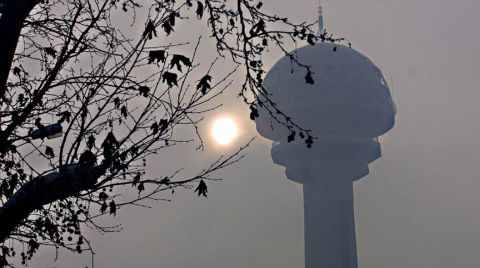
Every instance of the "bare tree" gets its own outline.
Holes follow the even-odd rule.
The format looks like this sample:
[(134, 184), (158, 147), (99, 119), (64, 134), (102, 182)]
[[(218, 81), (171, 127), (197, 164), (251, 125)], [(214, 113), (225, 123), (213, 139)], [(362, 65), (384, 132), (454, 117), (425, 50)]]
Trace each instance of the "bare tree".
[[(303, 131), (310, 137), (309, 131), (297, 125), (278, 109), (262, 86), (264, 72), (261, 57), (268, 47), (276, 47), (289, 56), (284, 43), (305, 40), (312, 44), (318, 39), (332, 41), (331, 35), (316, 36), (308, 23), (295, 24), (284, 18), (262, 12), (262, 2), (249, 0), (201, 0), (197, 1), (167, 0), (148, 1), (126, 0), (0, 0), (0, 174), (0, 266), (7, 266), (18, 250), (22, 263), (28, 262), (40, 246), (45, 245), (79, 252), (92, 250), (82, 231), (86, 226), (104, 232), (112, 229), (97, 225), (97, 219), (103, 215), (115, 214), (118, 208), (148, 200), (160, 200), (162, 192), (181, 187), (194, 188), (199, 195), (207, 195), (207, 182), (215, 171), (235, 163), (242, 157), (241, 150), (229, 156), (222, 157), (194, 176), (185, 178), (176, 173), (155, 177), (145, 174), (145, 158), (177, 144), (191, 141), (176, 137), (179, 128), (189, 128), (203, 147), (197, 125), (203, 114), (218, 106), (214, 99), (232, 84), (233, 70), (222, 74), (213, 72), (216, 60), (212, 59), (206, 72), (198, 69), (199, 36), (193, 36), (190, 43), (176, 43), (177, 24), (204, 23), (216, 45), (215, 49), (221, 60), (229, 60), (244, 70), (245, 76), (239, 94), (250, 108), (252, 120), (258, 116), (257, 105), (263, 105), (273, 118), (291, 130)], [(136, 198), (120, 203), (117, 194), (130, 190), (136, 192)], [(290, 55), (292, 62), (305, 68), (307, 82), (313, 83), (309, 67), (297, 62), (294, 55)], [(180, 53), (180, 48), (191, 50), (190, 54)], [(141, 24), (141, 31), (130, 30)], [(253, 103), (258, 96), (265, 101)]]

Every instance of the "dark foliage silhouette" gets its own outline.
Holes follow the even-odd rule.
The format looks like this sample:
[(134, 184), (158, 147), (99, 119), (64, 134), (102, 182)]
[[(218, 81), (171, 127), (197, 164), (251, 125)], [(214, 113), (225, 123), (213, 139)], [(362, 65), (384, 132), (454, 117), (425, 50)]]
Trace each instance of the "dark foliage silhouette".
[(200, 180), (200, 181), (197, 188), (196, 187), (195, 192), (198, 192), (198, 196), (203, 195), (205, 197), (207, 197), (207, 194), (208, 192), (206, 183), (202, 180)]
[[(192, 41), (186, 44), (175, 42), (177, 25), (202, 22), (214, 44), (219, 58), (233, 62), (245, 75), (238, 94), (250, 108), (252, 120), (259, 116), (256, 105), (262, 105), (272, 118), (291, 130), (308, 134), (307, 146), (312, 143), (309, 131), (298, 126), (273, 103), (261, 83), (264, 73), (261, 56), (267, 49), (275, 47), (287, 55), (286, 42), (304, 40), (312, 44), (318, 40), (335, 41), (330, 35), (315, 36), (310, 23), (295, 24), (284, 18), (264, 12), (260, 1), (166, 0), (152, 1), (151, 6), (142, 6), (135, 0), (48, 0), (0, 0), (0, 231), (0, 266), (8, 266), (16, 257), (25, 265), (42, 245), (79, 252), (94, 251), (82, 231), (85, 227), (104, 232), (113, 232), (119, 229), (97, 224), (100, 216), (116, 215), (123, 206), (135, 204), (142, 206), (148, 201), (160, 200), (163, 193), (172, 193), (179, 187), (194, 190), (198, 195), (207, 196), (207, 184), (214, 172), (235, 163), (244, 156), (240, 153), (248, 144), (229, 156), (223, 156), (192, 176), (184, 177), (178, 172), (155, 177), (145, 173), (146, 158), (180, 143), (190, 142), (175, 136), (179, 128), (190, 128), (203, 149), (197, 126), (203, 114), (217, 107), (214, 99), (231, 85), (233, 72), (213, 73), (214, 58), (207, 71), (200, 71), (198, 59), (200, 34), (190, 33)], [(294, 55), (290, 55), (293, 64), (298, 64), (306, 71), (306, 83), (313, 83), (310, 68), (297, 61)], [(119, 194), (133, 189), (137, 196), (130, 200), (118, 199)], [(255, 103), (259, 96), (264, 102)], [(186, 48), (189, 53), (178, 54)]]

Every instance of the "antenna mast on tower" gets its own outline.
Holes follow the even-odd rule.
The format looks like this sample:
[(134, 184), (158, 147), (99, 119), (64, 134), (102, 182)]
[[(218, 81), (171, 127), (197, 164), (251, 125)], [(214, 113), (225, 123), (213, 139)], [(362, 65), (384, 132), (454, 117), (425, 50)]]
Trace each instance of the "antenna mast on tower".
[(319, 31), (319, 35), (320, 35), (324, 34), (324, 30), (323, 17), (323, 11), (321, 3), (321, 1), (319, 0), (318, 13), (318, 21)]

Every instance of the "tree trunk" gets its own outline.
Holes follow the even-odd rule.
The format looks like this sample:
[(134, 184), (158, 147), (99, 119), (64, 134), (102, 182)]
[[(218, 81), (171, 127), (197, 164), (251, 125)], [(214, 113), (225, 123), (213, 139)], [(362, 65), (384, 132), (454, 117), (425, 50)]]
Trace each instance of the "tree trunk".
[(2, 100), (6, 92), (6, 86), (12, 63), (19, 38), (25, 20), (33, 8), (38, 4), (39, 0), (6, 0), (2, 2), (3, 6), (2, 7), (0, 21), (0, 40), (1, 38), (0, 47), (0, 100)]

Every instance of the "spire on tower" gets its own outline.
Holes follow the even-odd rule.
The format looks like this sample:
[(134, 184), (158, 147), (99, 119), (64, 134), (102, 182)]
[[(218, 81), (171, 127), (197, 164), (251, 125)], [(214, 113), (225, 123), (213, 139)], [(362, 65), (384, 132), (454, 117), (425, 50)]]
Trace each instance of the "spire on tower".
[(318, 13), (318, 17), (319, 33), (320, 35), (324, 33), (323, 16), (323, 8), (322, 10), (321, 0), (319, 0)]

